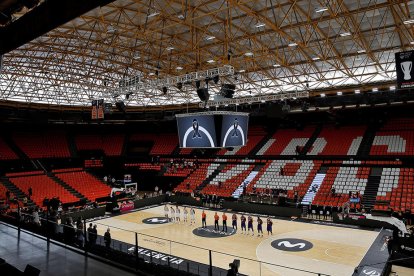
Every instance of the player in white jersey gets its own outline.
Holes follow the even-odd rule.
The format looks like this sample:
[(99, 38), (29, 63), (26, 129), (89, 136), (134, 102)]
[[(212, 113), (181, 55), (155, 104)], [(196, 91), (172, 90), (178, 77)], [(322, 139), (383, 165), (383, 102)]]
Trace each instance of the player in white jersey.
[(175, 222), (175, 211), (173, 207), (171, 207), (170, 210), (171, 221), (174, 222)]
[(164, 206), (164, 212), (165, 218), (168, 218), (169, 216), (168, 217), (169, 209), (167, 205), (166, 203)]
[(183, 210), (184, 216), (184, 223), (187, 223), (188, 219), (187, 221), (188, 215), (188, 211), (186, 207), (184, 207), (184, 212)]
[(176, 206), (176, 213), (175, 211), (176, 218), (176, 222), (180, 223), (180, 217), (181, 213), (179, 208), (180, 207)]
[(194, 208), (191, 208), (190, 211), (190, 224), (191, 226), (194, 222), (195, 225), (195, 212)]

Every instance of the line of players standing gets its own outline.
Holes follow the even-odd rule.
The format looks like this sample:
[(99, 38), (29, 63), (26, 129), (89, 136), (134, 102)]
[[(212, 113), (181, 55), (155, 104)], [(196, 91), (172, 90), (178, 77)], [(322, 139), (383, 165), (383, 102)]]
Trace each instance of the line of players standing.
[[(254, 236), (253, 217), (249, 214), (247, 218), (243, 213), (240, 218), (241, 224), (241, 234), (251, 235)], [(164, 205), (164, 213), (165, 217), (176, 223), (181, 223), (181, 209), (177, 206), (174, 208), (172, 205), (170, 208), (166, 205)], [(188, 222), (188, 215), (190, 215), (190, 225), (195, 224), (195, 211), (192, 207), (188, 213), (187, 207), (184, 207), (183, 212), (183, 222), (184, 224)], [(258, 236), (263, 236), (263, 220), (258, 216), (256, 221), (257, 225)], [(273, 221), (267, 216), (266, 224), (266, 228), (268, 235), (272, 235)], [(222, 217), (222, 231), (227, 233), (227, 220), (228, 218), (225, 212), (223, 212)], [(219, 222), (220, 218), (216, 211), (214, 217), (214, 231), (220, 231)], [(237, 225), (238, 217), (236, 213), (232, 213), (232, 228), (236, 230), (238, 229)], [(203, 209), (201, 216), (202, 220), (202, 228), (207, 228), (207, 215)], [(246, 221), (247, 223), (247, 229), (246, 226)]]

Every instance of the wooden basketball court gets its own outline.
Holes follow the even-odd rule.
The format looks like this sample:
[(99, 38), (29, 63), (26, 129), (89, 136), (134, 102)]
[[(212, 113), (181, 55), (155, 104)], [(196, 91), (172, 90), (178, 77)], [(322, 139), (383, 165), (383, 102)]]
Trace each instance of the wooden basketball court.
[[(201, 209), (196, 209), (196, 224), (191, 226), (187, 223), (182, 223), (146, 224), (142, 222), (145, 218), (164, 217), (164, 205), (96, 221), (101, 236), (106, 229), (106, 225), (110, 227), (112, 239), (134, 244), (135, 240), (134, 232), (138, 232), (138, 245), (142, 247), (181, 258), (207, 264), (209, 263), (209, 254), (208, 250), (212, 250), (212, 260), (214, 266), (228, 269), (230, 263), (235, 259), (240, 259), (241, 264), (239, 272), (248, 275), (312, 275), (303, 271), (292, 270), (284, 267), (288, 267), (332, 275), (352, 275), (354, 269), (360, 262), (378, 235), (379, 232), (299, 222), (273, 219), (273, 235), (268, 236), (266, 232), (266, 218), (262, 217), (264, 224), (264, 237), (257, 237), (256, 216), (254, 216), (254, 224), (255, 236), (241, 234), (240, 227), (240, 215), (238, 215), (238, 231), (235, 235), (220, 237), (203, 237), (193, 234), (193, 230), (201, 226)], [(313, 245), (310, 249), (303, 251), (285, 251), (272, 247), (272, 241), (288, 249), (302, 246), (294, 243), (280, 242), (290, 239), (296, 239), (305, 240)], [(214, 225), (214, 211), (207, 210), (207, 225)], [(231, 230), (231, 213), (227, 213), (228, 219), (228, 230)], [(271, 263), (276, 265), (264, 264), (259, 262)], [(181, 215), (184, 208), (180, 205)]]

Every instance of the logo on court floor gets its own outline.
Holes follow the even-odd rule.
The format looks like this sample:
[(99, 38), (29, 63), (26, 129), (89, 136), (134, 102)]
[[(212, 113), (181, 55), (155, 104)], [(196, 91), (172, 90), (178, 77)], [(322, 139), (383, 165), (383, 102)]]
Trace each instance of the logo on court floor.
[(233, 235), (237, 232), (237, 230), (232, 228), (233, 227), (228, 227), (227, 232), (225, 231), (220, 231), (222, 230), (221, 226), (219, 230), (215, 230), (214, 227), (215, 226), (208, 226), (205, 228), (199, 227), (194, 229), (192, 233), (198, 236), (210, 238), (214, 238), (225, 237)]
[(287, 239), (282, 239), (274, 240), (271, 244), (272, 247), (279, 250), (286, 251), (294, 252), (305, 251), (310, 249), (314, 246), (311, 242), (304, 240), (300, 239), (286, 238)]
[(370, 275), (371, 276), (379, 276), (381, 275), (381, 271), (379, 269), (372, 267), (368, 266), (364, 266), (362, 270), (358, 276)]
[(143, 223), (148, 224), (164, 224), (169, 222), (169, 219), (164, 217), (151, 217), (153, 218), (149, 218), (142, 220)]

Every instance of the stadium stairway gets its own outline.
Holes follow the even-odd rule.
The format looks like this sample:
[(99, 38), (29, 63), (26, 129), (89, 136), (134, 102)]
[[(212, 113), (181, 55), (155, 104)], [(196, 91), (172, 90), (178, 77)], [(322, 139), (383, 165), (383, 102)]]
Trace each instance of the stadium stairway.
[[(271, 132), (266, 135), (266, 136), (262, 138), (262, 140), (258, 142), (254, 148), (250, 151), (249, 155), (263, 155), (263, 153), (271, 146), (271, 142), (270, 144), (268, 143), (271, 138), (272, 138), (273, 134), (273, 132)], [(269, 144), (269, 145), (266, 149), (265, 145), (266, 145)]]
[(369, 176), (362, 200), (362, 203), (366, 209), (371, 209), (373, 208), (375, 204), (381, 178), (383, 168), (371, 168), (371, 172)]
[(15, 152), (20, 159), (22, 159), (26, 160), (30, 158), (14, 143), (14, 142), (10, 135), (4, 135), (3, 137), (4, 141), (9, 147), (11, 149)]
[(359, 148), (357, 152), (357, 156), (362, 157), (368, 157), (370, 153), (371, 146), (372, 146), (375, 136), (376, 133), (379, 128), (380, 127), (376, 124), (369, 124), (366, 130), (362, 140)]
[(67, 138), (68, 148), (70, 153), (73, 158), (74, 158), (78, 157), (76, 145), (75, 139), (75, 135), (73, 133), (69, 133), (67, 134)]
[(1, 177), (0, 180), (1, 183), (12, 193), (17, 197), (19, 201), (22, 201), (24, 197), (27, 197), (27, 205), (28, 207), (35, 206), (37, 205), (30, 199), (28, 197), (23, 191), (16, 186), (6, 177)]
[(307, 205), (311, 204), (322, 183), (326, 175), (326, 173), (317, 173), (315, 177), (309, 187), (307, 191), (302, 200), (301, 204), (303, 205)]
[(194, 190), (198, 192), (199, 192), (203, 190), (203, 188), (207, 186), (211, 181), (212, 180), (225, 168), (226, 164), (220, 164), (203, 182)]
[(86, 197), (73, 188), (68, 184), (57, 177), (55, 175), (51, 173), (47, 173), (47, 176), (53, 180), (55, 182), (61, 186), (79, 199), (80, 201), (85, 202), (90, 202)]
[(315, 128), (315, 130), (312, 135), (306, 143), (304, 147), (303, 147), (301, 152), (300, 153), (301, 156), (305, 156), (309, 151), (318, 137), (322, 130), (322, 123)]

